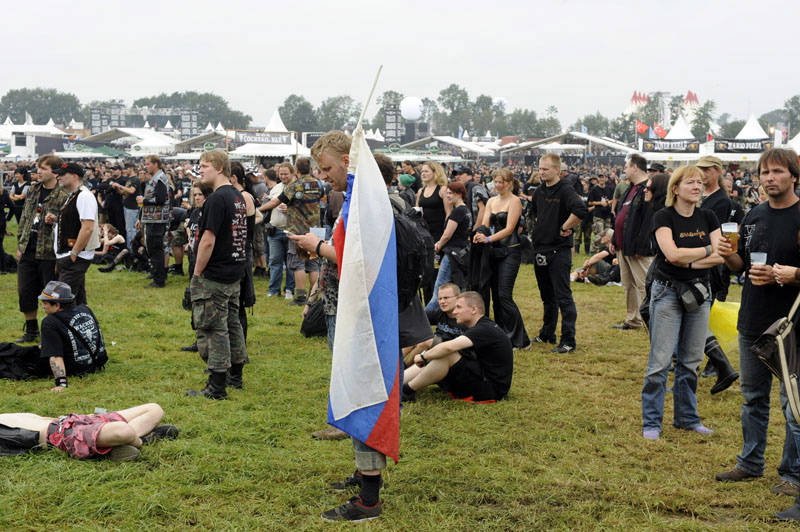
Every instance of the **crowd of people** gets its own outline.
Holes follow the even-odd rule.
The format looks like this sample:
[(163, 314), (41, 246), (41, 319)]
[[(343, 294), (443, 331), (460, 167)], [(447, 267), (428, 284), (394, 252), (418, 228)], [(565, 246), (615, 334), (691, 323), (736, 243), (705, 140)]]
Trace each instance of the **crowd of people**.
[[(642, 390), (642, 436), (649, 441), (660, 438), (669, 371), (674, 371), (674, 427), (706, 435), (714, 432), (701, 422), (695, 393), (704, 352), (710, 361), (702, 375), (718, 377), (711, 393), (721, 393), (739, 377), (708, 328), (710, 305), (725, 300), (732, 276), (744, 284), (739, 324), (744, 449), (733, 469), (717, 476), (719, 481), (739, 481), (763, 475), (771, 376), (749, 349), (756, 337), (791, 306), (798, 289), (800, 216), (796, 191), (800, 171), (796, 154), (784, 148), (766, 151), (753, 174), (731, 168), (712, 155), (672, 170), (633, 154), (622, 167), (568, 166), (555, 154), (542, 154), (536, 167), (461, 165), (451, 169), (434, 162), (393, 164), (386, 156), (375, 155), (395, 214), (413, 221), (430, 241), (430, 273), (421, 280), (419, 295), (399, 314), (400, 354), (404, 362), (402, 401), (413, 401), (424, 387), (437, 384), (456, 398), (478, 402), (502, 401), (512, 385), (514, 350), (527, 350), (533, 343), (552, 344), (553, 353), (566, 354), (578, 349), (577, 314), (570, 282), (616, 283), (624, 288), (627, 312), (619, 331), (647, 328), (652, 344)], [(330, 348), (335, 335), (339, 276), (334, 233), (347, 188), (350, 136), (332, 131), (315, 143), (311, 157), (264, 167), (231, 163), (224, 151), (203, 152), (198, 166), (165, 163), (157, 156), (148, 156), (142, 164), (71, 163), (46, 154), (32, 167), (13, 165), (4, 169), (9, 182), (0, 204), (3, 221), (16, 217), (18, 300), (25, 324), (19, 343), (41, 341), (55, 380), (54, 392), (66, 389), (68, 377), (102, 369), (106, 356), (99, 325), (88, 305), (86, 271), (94, 263), (102, 273), (124, 275), (123, 270), (148, 273), (148, 289), (164, 288), (170, 277), (190, 277), (185, 299), (197, 341), (182, 349), (198, 352), (206, 366), (206, 385), (185, 395), (226, 400), (228, 388), (242, 388), (247, 355), (247, 308), (257, 303), (256, 279), (268, 280), (267, 297), (284, 297), (289, 305), (301, 307), (304, 318), (321, 298)], [(322, 515), (328, 520), (361, 520), (380, 516), (381, 470), (386, 467), (386, 456), (353, 438), (357, 470), (340, 485), (359, 487), (359, 495)], [(787, 434), (778, 493), (799, 497), (783, 517), (800, 520), (800, 428), (786, 406)], [(515, 283), (522, 264), (533, 265), (543, 309), (542, 327), (530, 334), (514, 298)], [(101, 420), (100, 424), (128, 423), (117, 445), (94, 431), (96, 449), (140, 445), (161, 419), (153, 413), (143, 429), (128, 417)], [(348, 435), (333, 428), (314, 432), (314, 438), (339, 439)], [(15, 428), (29, 430), (46, 420), (17, 417)], [(573, 273), (573, 262), (582, 249), (587, 257)], [(41, 306), (47, 316), (39, 329), (37, 310)], [(176, 434), (177, 429), (160, 429), (160, 436)], [(732, 222), (736, 231), (721, 231)]]

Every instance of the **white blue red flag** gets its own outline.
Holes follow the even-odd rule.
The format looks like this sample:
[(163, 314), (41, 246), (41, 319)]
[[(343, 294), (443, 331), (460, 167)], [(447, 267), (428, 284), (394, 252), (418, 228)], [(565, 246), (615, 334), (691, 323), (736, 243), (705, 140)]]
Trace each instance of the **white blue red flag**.
[(339, 290), (329, 398), (328, 423), (342, 430), (361, 442), (398, 461), (399, 457), (399, 426), (401, 375), (398, 322), (396, 247), (393, 213), (383, 178), (366, 141), (363, 129), (359, 126), (354, 133), (350, 156), (346, 197), (334, 234), (339, 272)]

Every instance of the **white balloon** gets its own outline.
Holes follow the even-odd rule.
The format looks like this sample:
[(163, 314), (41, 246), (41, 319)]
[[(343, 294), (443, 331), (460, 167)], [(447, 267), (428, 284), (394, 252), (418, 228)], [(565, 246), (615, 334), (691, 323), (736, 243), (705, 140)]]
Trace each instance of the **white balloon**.
[(420, 98), (411, 96), (403, 99), (400, 103), (400, 112), (404, 120), (409, 121), (414, 121), (419, 119), (422, 115), (424, 107)]

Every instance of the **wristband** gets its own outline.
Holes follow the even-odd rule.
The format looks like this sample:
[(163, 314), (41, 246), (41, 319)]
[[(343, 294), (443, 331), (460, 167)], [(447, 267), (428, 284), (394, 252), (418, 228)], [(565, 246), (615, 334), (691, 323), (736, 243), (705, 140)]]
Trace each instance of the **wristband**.
[(705, 246), (706, 257), (710, 256), (710, 255), (712, 252), (712, 248), (710, 245), (706, 245), (708, 246)]
[(65, 388), (68, 387), (67, 381), (67, 377), (58, 377), (56, 378), (55, 379), (55, 386), (57, 387), (61, 387)]
[(491, 243), (491, 237), (487, 235), (486, 238), (486, 243)]
[(323, 240), (319, 240), (318, 244), (316, 245), (315, 252), (316, 255), (320, 256), (320, 250), (321, 246), (324, 242)]
[(567, 232), (567, 230), (562, 227), (564, 226), (560, 226), (560, 232)]
[(692, 269), (692, 263), (689, 263), (688, 265), (688, 269)]
[(77, 257), (78, 255), (79, 254), (74, 251), (75, 250), (70, 250), (70, 254), (75, 256)]
[(423, 362), (428, 362), (425, 357), (426, 350), (424, 350), (424, 351), (420, 353), (420, 357)]

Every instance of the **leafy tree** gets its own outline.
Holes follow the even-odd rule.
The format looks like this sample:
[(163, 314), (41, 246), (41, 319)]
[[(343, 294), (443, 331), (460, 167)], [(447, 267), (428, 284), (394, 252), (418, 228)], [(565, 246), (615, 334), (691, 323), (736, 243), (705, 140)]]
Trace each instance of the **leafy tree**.
[(423, 106), (423, 112), (421, 120), (429, 123), (429, 131), (434, 132), (434, 116), (439, 110), (437, 102), (429, 98), (425, 97), (426, 98), (422, 98)]
[(693, 120), (691, 124), (691, 132), (695, 139), (704, 140), (709, 129), (711, 123), (714, 119), (714, 114), (716, 107), (716, 103), (712, 100), (709, 99), (697, 109)]
[(304, 132), (310, 132), (319, 130), (317, 119), (313, 106), (301, 95), (291, 94), (278, 109), (286, 127), (291, 131)]
[(635, 142), (635, 119), (633, 115), (628, 115), (622, 114), (609, 122), (608, 136), (621, 142), (629, 144)]
[(545, 138), (557, 135), (563, 132), (559, 119), (553, 116), (546, 116), (548, 117), (538, 120), (534, 129), (534, 137)]
[(14, 123), (21, 124), (25, 122), (25, 112), (29, 113), (36, 124), (45, 124), (51, 117), (55, 123), (63, 125), (69, 123), (72, 118), (81, 119), (81, 103), (74, 94), (61, 92), (51, 88), (36, 88), (32, 89), (25, 88), (9, 90), (0, 100), (0, 114), (4, 116), (0, 120), (4, 120), (9, 115)]
[[(651, 127), (652, 127), (654, 123), (659, 123), (662, 121), (661, 116), (661, 108), (659, 94), (661, 93), (654, 93), (645, 105), (637, 110), (633, 115), (633, 117)], [(665, 127), (666, 127), (666, 124), (659, 124)]]
[(529, 138), (537, 136), (535, 132), (538, 119), (535, 111), (526, 109), (516, 109), (506, 117), (508, 126), (507, 133), (513, 135), (519, 135), (523, 140)]
[(787, 121), (786, 116), (785, 109), (781, 108), (782, 109), (775, 109), (771, 111), (761, 115), (758, 119), (759, 124), (761, 125), (765, 132), (769, 133), (770, 126), (776, 126), (778, 122), (782, 122)]
[(785, 120), (788, 124), (790, 135), (793, 137), (796, 131), (800, 131), (800, 95), (795, 95), (784, 102), (784, 106)]
[(572, 129), (579, 132), (581, 131), (581, 126), (585, 126), (587, 129), (589, 134), (597, 136), (608, 136), (609, 132), (609, 119), (607, 118), (598, 111), (592, 115), (587, 115), (581, 118), (573, 125)]
[(476, 135), (481, 135), (492, 128), (494, 121), (494, 114), (492, 97), (484, 94), (478, 96), (472, 106), (472, 124)]
[(83, 122), (86, 129), (89, 129), (91, 126), (91, 108), (109, 108), (111, 104), (116, 102), (113, 100), (106, 100), (102, 101), (98, 100), (93, 100), (87, 104), (82, 107), (80, 118)]
[[(220, 96), (212, 93), (199, 93), (192, 91), (186, 92), (175, 92), (171, 94), (162, 93), (156, 96), (137, 99), (133, 103), (134, 108), (145, 106), (159, 108), (189, 109), (198, 111), (198, 124), (204, 124), (210, 122), (214, 124), (221, 122), (224, 127), (231, 129), (246, 129), (250, 124), (252, 117), (241, 112), (231, 109), (227, 101)], [(179, 120), (179, 115), (175, 115)]]
[(437, 132), (441, 131), (457, 136), (459, 126), (468, 130), (472, 128), (471, 119), (471, 107), (467, 91), (456, 84), (451, 84), (450, 86), (442, 90), (437, 100), (440, 111), (434, 113), (433, 118), (437, 125)]
[(744, 126), (746, 122), (745, 120), (733, 120), (721, 125), (719, 136), (723, 138), (734, 138), (741, 130)]
[(721, 126), (723, 126), (729, 122), (730, 122), (731, 118), (731, 117), (730, 113), (723, 113), (717, 118), (716, 122)]
[[(317, 120), (321, 131), (340, 130), (350, 123), (354, 126), (357, 121), (361, 111), (361, 105), (356, 103), (354, 99), (348, 95), (340, 95), (326, 98), (317, 110)], [(364, 128), (368, 127), (365, 123)]]
[(670, 115), (670, 123), (674, 124), (680, 114), (682, 110), (683, 99), (685, 99), (680, 95), (676, 95), (671, 98), (669, 103)]

